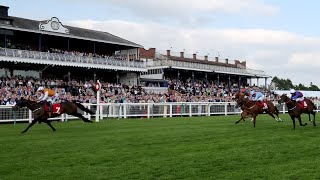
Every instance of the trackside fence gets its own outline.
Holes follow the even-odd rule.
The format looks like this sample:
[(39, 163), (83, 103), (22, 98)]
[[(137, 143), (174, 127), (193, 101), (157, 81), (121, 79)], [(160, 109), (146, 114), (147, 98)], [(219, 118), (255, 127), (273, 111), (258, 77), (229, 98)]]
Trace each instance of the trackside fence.
[[(129, 118), (147, 118), (162, 117), (166, 118), (173, 117), (184, 117), (203, 116), (226, 115), (231, 115), (240, 114), (242, 111), (238, 108), (235, 107), (235, 102), (179, 102), (175, 103), (113, 103), (91, 104), (83, 104), (83, 105), (96, 113), (95, 115), (91, 115), (87, 113), (83, 112), (79, 110), (83, 115), (89, 119), (95, 119), (95, 121), (99, 121), (108, 118), (124, 119)], [(33, 119), (33, 112), (25, 108), (22, 108), (17, 111), (13, 111), (11, 106), (4, 106), (0, 105), (0, 122), (18, 122), (22, 121), (30, 123)], [(64, 114), (55, 118), (51, 118), (50, 120), (62, 121), (62, 122), (79, 118)], [(286, 113), (287, 109), (285, 105), (280, 105), (275, 102), (275, 103), (281, 113)], [(319, 106), (317, 112), (319, 112)]]

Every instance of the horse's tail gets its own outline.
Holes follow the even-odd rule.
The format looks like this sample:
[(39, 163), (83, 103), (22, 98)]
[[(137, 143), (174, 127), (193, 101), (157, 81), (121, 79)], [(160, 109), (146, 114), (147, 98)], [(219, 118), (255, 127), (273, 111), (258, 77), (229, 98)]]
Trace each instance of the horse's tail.
[(85, 112), (90, 113), (88, 114), (94, 115), (95, 113), (89, 109), (85, 107), (85, 106), (78, 102), (74, 101), (74, 102), (78, 108)]

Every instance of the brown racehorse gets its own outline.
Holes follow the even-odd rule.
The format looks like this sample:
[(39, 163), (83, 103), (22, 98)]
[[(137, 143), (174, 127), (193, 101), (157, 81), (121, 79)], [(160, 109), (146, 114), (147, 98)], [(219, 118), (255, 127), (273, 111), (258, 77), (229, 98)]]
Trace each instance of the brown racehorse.
[(280, 104), (284, 102), (286, 105), (288, 109), (288, 112), (292, 120), (293, 124), (293, 128), (295, 129), (295, 118), (297, 118), (299, 122), (300, 126), (304, 126), (308, 123), (302, 124), (301, 115), (303, 113), (305, 113), (309, 115), (309, 121), (311, 122), (310, 114), (314, 115), (313, 116), (313, 125), (316, 126), (315, 119), (315, 114), (316, 114), (314, 110), (317, 109), (313, 102), (310, 100), (306, 98), (305, 97), (305, 101), (307, 104), (307, 108), (302, 109), (297, 103), (298, 102), (293, 101), (285, 94), (284, 94), (280, 96), (279, 104), (280, 102)]
[[(240, 107), (243, 112), (241, 114), (241, 119), (238, 121), (243, 120), (249, 115), (253, 116), (253, 114), (251, 114), (251, 111), (249, 111), (247, 106), (242, 102), (244, 102), (248, 100), (247, 98), (243, 98), (246, 96), (242, 93), (240, 92), (237, 92), (234, 96), (234, 97), (237, 101), (237, 103), (236, 107)], [(279, 116), (279, 112), (276, 106), (270, 101), (266, 101), (266, 103), (268, 107), (268, 109), (260, 111), (260, 114), (263, 114), (265, 112), (275, 119), (278, 122), (282, 122), (282, 120)], [(242, 101), (243, 100), (245, 101)]]
[[(251, 101), (247, 98), (241, 98), (237, 100), (237, 104), (243, 108), (243, 112), (241, 114), (241, 118), (237, 121), (234, 123), (237, 124), (242, 120), (248, 116), (249, 114), (252, 115), (254, 127), (256, 126), (256, 116), (257, 118), (258, 114), (263, 114), (261, 113), (265, 112), (271, 116), (277, 121), (282, 121), (279, 117), (279, 112), (277, 108), (278, 107), (275, 107), (271, 101), (266, 101), (266, 103), (268, 107), (269, 108), (265, 110), (260, 107), (256, 102)], [(277, 117), (277, 118), (273, 115), (275, 114)]]
[[(15, 103), (17, 104), (13, 107), (13, 111), (23, 107), (26, 107), (32, 111), (34, 115), (34, 119), (29, 125), (22, 133), (24, 133), (37, 122), (44, 122), (48, 124), (52, 129), (55, 132), (55, 128), (53, 127), (48, 119), (49, 117), (48, 113), (45, 109), (44, 103), (39, 103), (25, 99), (22, 98)], [(50, 118), (56, 117), (64, 113), (75, 116), (80, 118), (85, 122), (93, 123), (92, 122), (86, 118), (80, 113), (77, 112), (78, 107), (81, 110), (90, 114), (94, 114), (95, 113), (85, 107), (81, 104), (77, 102), (63, 102), (61, 103), (60, 104), (60, 113), (55, 113), (53, 112)]]

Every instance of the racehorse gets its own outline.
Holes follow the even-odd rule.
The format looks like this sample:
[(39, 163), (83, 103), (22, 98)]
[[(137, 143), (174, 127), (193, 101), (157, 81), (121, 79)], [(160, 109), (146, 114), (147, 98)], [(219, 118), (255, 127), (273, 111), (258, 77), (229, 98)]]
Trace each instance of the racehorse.
[[(22, 98), (21, 99), (17, 101), (15, 106), (11, 108), (13, 108), (13, 110), (18, 110), (19, 108), (26, 107), (32, 111), (34, 115), (34, 119), (29, 125), (22, 133), (25, 133), (30, 128), (37, 122), (44, 122), (48, 125), (50, 126), (53, 131), (57, 130), (53, 127), (48, 119), (49, 117), (47, 109), (48, 109), (46, 103), (41, 102), (39, 103), (29, 100)], [(54, 104), (53, 107), (59, 107), (57, 108), (52, 108), (53, 110), (56, 109), (55, 111), (52, 111), (52, 114), (50, 118), (59, 116), (60, 115), (66, 113), (66, 114), (75, 116), (80, 118), (85, 122), (93, 123), (92, 122), (86, 118), (80, 113), (77, 112), (78, 107), (81, 110), (90, 114), (94, 114), (94, 112), (89, 109), (88, 109), (81, 104), (77, 102), (63, 102), (58, 104)]]
[[(261, 107), (255, 102), (251, 101), (247, 98), (241, 98), (237, 100), (237, 104), (241, 107), (243, 111), (241, 114), (241, 118), (237, 121), (234, 123), (237, 124), (242, 120), (248, 116), (250, 114), (252, 115), (254, 127), (255, 127), (256, 123), (256, 118), (258, 115), (259, 114), (263, 114), (263, 112), (265, 112), (275, 119), (277, 121), (282, 121), (279, 117), (279, 112), (276, 106), (270, 101), (266, 101), (263, 103), (266, 103), (268, 108), (266, 110)], [(274, 116), (275, 114), (277, 117), (277, 118)]]
[[(245, 96), (243, 93), (239, 92), (237, 92), (234, 96), (234, 97), (237, 101), (236, 108), (240, 107), (243, 112), (241, 113), (241, 117), (242, 117), (239, 121), (239, 122), (237, 120), (236, 124), (239, 123), (241, 119), (242, 120), (244, 121), (245, 118), (249, 115), (253, 116), (253, 114), (251, 114), (251, 111), (247, 110), (249, 108), (243, 103), (246, 102), (248, 100), (249, 102), (249, 99), (248, 98), (244, 98)], [(282, 122), (282, 120), (279, 116), (279, 112), (277, 108), (272, 102), (267, 100), (263, 102), (267, 104), (268, 109), (262, 111), (258, 111), (261, 113), (259, 114), (263, 114), (263, 112), (265, 112), (275, 119), (278, 122)], [(276, 116), (276, 117), (274, 116), (275, 114)]]
[(286, 94), (284, 94), (280, 96), (279, 103), (280, 104), (284, 102), (286, 105), (288, 109), (288, 112), (292, 120), (293, 124), (293, 128), (295, 129), (295, 118), (297, 118), (299, 122), (300, 126), (304, 126), (308, 123), (302, 124), (301, 115), (303, 113), (305, 113), (309, 115), (309, 121), (311, 122), (310, 114), (314, 115), (313, 116), (313, 125), (316, 126), (315, 119), (315, 114), (316, 114), (314, 110), (317, 109), (317, 108), (312, 101), (306, 98), (305, 99), (307, 106), (306, 108), (300, 106), (296, 101), (292, 101)]

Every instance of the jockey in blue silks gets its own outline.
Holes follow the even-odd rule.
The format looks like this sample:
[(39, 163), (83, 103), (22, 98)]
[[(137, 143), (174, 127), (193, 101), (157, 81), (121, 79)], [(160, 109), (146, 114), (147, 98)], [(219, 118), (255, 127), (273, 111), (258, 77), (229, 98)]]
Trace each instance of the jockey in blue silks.
[(264, 95), (264, 94), (258, 91), (254, 93), (256, 94), (255, 95), (253, 99), (251, 100), (256, 101), (263, 101), (265, 96)]
[(291, 89), (290, 92), (291, 96), (291, 100), (292, 100), (304, 105), (306, 107), (307, 105), (304, 100), (303, 94), (299, 91), (297, 91), (293, 89)]
[(268, 109), (267, 105), (264, 103), (263, 105), (262, 102), (263, 101), (265, 97), (263, 93), (258, 91), (257, 91), (253, 94), (255, 94), (254, 99), (253, 97), (252, 101), (258, 101), (261, 106), (263, 106), (263, 109)]

